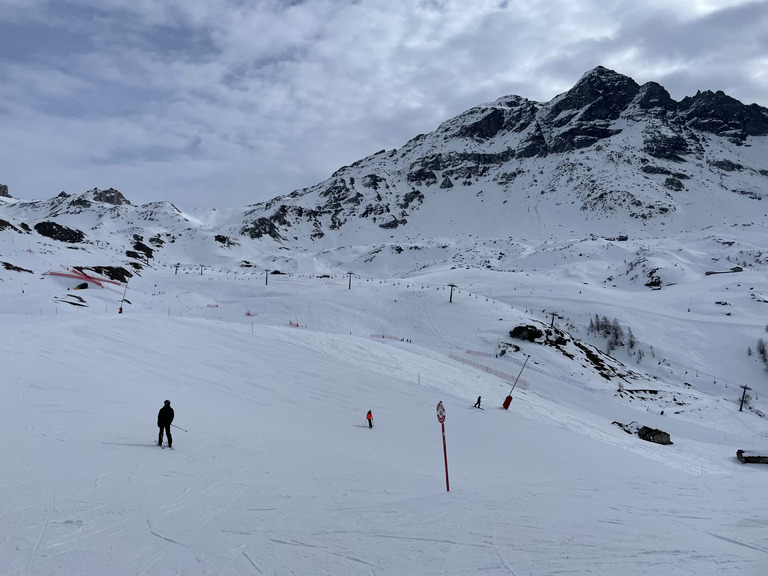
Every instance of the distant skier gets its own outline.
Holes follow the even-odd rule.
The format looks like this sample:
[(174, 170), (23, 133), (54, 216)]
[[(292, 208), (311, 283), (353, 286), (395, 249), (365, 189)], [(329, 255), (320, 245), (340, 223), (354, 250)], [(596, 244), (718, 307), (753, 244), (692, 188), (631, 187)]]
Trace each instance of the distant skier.
[(158, 446), (162, 446), (163, 435), (163, 431), (165, 431), (169, 447), (172, 447), (171, 423), (173, 422), (174, 416), (174, 411), (170, 404), (170, 400), (164, 400), (164, 406), (159, 410), (157, 424), (159, 429)]
[(476, 403), (475, 402), (474, 407), (479, 408), (481, 407), (481, 396), (478, 396)]
[(373, 428), (373, 419), (372, 412), (370, 409), (367, 413), (366, 418), (368, 422), (369, 428)]

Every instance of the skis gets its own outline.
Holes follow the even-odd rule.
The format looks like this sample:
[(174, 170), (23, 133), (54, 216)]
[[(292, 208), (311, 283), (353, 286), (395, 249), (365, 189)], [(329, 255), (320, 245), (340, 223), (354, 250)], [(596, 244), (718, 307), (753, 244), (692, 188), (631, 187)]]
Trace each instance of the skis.
[(473, 407), (481, 410), (483, 410), (485, 409), (479, 406), (473, 405)]

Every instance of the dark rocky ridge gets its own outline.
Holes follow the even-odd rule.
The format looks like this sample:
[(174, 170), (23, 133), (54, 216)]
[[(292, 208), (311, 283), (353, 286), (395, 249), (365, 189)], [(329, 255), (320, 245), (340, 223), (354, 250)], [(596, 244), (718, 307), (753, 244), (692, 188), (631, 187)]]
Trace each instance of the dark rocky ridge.
[[(600, 66), (586, 73), (570, 90), (546, 103), (533, 102), (520, 96), (507, 96), (487, 105), (476, 107), (442, 124), (435, 132), (415, 137), (398, 150), (383, 151), (340, 169), (326, 182), (250, 207), (239, 232), (252, 238), (269, 237), (281, 243), (307, 233), (316, 241), (362, 219), (386, 231), (407, 225), (415, 211), (428, 209), (433, 193), (460, 195), (462, 186), (502, 186), (512, 194), (522, 186), (520, 175), (532, 172), (532, 162), (551, 157), (561, 162), (563, 169), (572, 171), (582, 150), (598, 150), (633, 124), (643, 126), (642, 145), (635, 171), (651, 179), (653, 174), (666, 175), (655, 184), (657, 200), (641, 200), (635, 191), (604, 189), (601, 181), (585, 173), (571, 176), (583, 212), (590, 214), (622, 206), (635, 218), (650, 219), (663, 217), (675, 211), (674, 202), (664, 194), (685, 192), (689, 178), (682, 166), (693, 156), (726, 170), (728, 160), (704, 157), (703, 141), (711, 135), (728, 139), (732, 144), (743, 145), (749, 137), (768, 135), (768, 109), (753, 104), (747, 106), (721, 92), (704, 91), (677, 103), (661, 85), (652, 81), (639, 86), (633, 79)], [(763, 197), (757, 189), (737, 192), (753, 198)], [(654, 161), (663, 161), (667, 166), (644, 167)], [(541, 190), (538, 179), (527, 178)], [(553, 184), (549, 188), (554, 192), (561, 188)], [(753, 168), (762, 174), (765, 166)]]
[(699, 91), (694, 97), (686, 97), (678, 104), (678, 111), (688, 127), (714, 134), (727, 136), (742, 141), (746, 140), (747, 136), (763, 136), (768, 134), (768, 114), (766, 109), (755, 104), (745, 105), (721, 91), (713, 92), (708, 90), (703, 92)]

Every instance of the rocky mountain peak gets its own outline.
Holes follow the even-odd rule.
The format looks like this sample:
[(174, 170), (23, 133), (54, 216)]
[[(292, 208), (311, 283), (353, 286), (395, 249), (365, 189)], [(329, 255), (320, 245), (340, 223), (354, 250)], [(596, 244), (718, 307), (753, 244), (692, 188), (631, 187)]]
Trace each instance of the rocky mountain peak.
[(583, 111), (580, 120), (615, 120), (635, 97), (640, 89), (639, 85), (631, 78), (604, 67), (598, 66), (588, 72), (567, 92), (554, 100), (551, 110), (551, 116), (556, 117), (566, 111)]
[(111, 204), (116, 206), (125, 205), (132, 205), (118, 190), (111, 188), (103, 190), (96, 188), (85, 193), (91, 197), (93, 201), (102, 203)]
[(8, 186), (4, 184), (0, 184), (0, 197), (4, 197), (9, 198), (11, 197), (8, 190)]
[(68, 213), (75, 214), (92, 208), (94, 204), (105, 204), (116, 207), (121, 206), (131, 206), (131, 204), (118, 190), (111, 188), (104, 190), (95, 188), (79, 195), (74, 196), (63, 191), (52, 201), (50, 209), (52, 214)]
[(55, 218), (84, 213), (90, 213), (100, 219), (105, 213), (117, 211), (122, 207), (134, 207), (118, 190), (111, 188), (106, 190), (94, 189), (75, 195), (62, 191), (54, 197), (46, 200), (37, 200), (29, 202), (20, 202), (19, 207), (28, 206), (32, 207), (36, 219)]
[(763, 136), (768, 135), (768, 110), (755, 104), (746, 105), (726, 94), (721, 90), (715, 91), (706, 90), (697, 92), (694, 97), (685, 97), (679, 104), (679, 110), (690, 126), (700, 130), (742, 141), (748, 136)]
[(647, 112), (648, 110), (660, 109), (664, 111), (674, 111), (677, 107), (677, 102), (673, 100), (668, 91), (662, 86), (655, 82), (647, 82), (641, 86), (633, 103), (640, 109)]

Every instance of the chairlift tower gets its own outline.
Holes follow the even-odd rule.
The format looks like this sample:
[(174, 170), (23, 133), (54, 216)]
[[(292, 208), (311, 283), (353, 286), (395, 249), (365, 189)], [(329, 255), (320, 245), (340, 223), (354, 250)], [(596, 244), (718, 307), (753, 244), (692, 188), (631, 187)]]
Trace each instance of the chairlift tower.
[(743, 390), (743, 392), (739, 412), (743, 411), (743, 407), (747, 391), (752, 389), (746, 385), (742, 385), (740, 386)]

